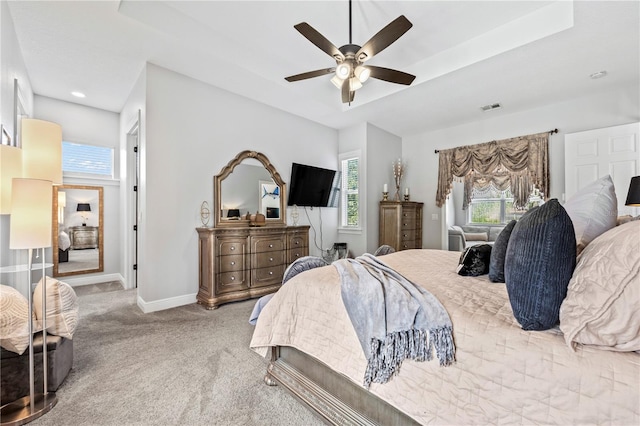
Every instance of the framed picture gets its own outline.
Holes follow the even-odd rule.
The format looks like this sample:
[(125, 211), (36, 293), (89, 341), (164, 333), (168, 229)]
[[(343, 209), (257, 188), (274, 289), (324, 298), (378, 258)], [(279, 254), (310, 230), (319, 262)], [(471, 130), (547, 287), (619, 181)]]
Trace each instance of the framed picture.
[(18, 79), (14, 79), (14, 112), (13, 145), (17, 147), (21, 147), (20, 138), (20, 134), (21, 122), (22, 118), (29, 118), (25, 108), (25, 104), (19, 86)]
[(270, 219), (280, 219), (280, 188), (272, 181), (265, 181), (259, 180), (259, 209), (260, 213), (264, 214), (267, 220)]
[(3, 145), (7, 145), (11, 146), (12, 139), (7, 129), (4, 125), (0, 125), (1, 140), (1, 144)]

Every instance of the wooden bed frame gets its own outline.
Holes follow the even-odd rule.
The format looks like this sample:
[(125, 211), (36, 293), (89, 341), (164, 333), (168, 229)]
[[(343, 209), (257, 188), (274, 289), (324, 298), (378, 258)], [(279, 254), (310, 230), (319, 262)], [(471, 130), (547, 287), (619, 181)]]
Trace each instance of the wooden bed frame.
[(294, 396), (318, 414), (327, 424), (338, 425), (418, 425), (416, 421), (362, 387), (354, 383), (345, 376), (330, 369), (327, 365), (308, 355), (291, 347), (277, 346), (271, 349), (271, 360), (264, 380), (267, 385), (274, 386), (279, 384)]

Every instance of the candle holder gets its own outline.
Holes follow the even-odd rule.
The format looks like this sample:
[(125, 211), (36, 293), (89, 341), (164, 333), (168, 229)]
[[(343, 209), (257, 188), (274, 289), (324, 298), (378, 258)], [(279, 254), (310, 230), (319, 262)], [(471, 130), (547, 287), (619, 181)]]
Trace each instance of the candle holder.
[(396, 187), (395, 197), (394, 201), (401, 201), (400, 195), (400, 191), (401, 181), (404, 174), (405, 168), (404, 164), (403, 164), (401, 159), (398, 159), (397, 162), (392, 162), (394, 176)]
[(388, 194), (390, 193), (386, 192), (381, 193), (383, 194), (383, 196), (382, 200), (384, 201), (388, 201)]
[(410, 201), (410, 195), (408, 194), (404, 194), (404, 201)]

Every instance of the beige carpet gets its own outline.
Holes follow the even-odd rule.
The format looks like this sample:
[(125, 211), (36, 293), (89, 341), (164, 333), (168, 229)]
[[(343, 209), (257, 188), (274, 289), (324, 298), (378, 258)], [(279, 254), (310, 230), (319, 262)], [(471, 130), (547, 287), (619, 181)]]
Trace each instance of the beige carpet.
[(80, 304), (80, 322), (74, 338), (74, 365), (72, 371), (57, 392), (59, 402), (51, 411), (30, 424), (37, 425), (321, 425), (322, 421), (280, 387), (268, 387), (263, 382), (267, 362), (248, 348), (253, 328), (247, 321), (255, 300), (228, 304), (210, 312), (195, 304), (144, 315), (135, 304), (135, 290), (123, 291), (117, 282), (76, 288)]

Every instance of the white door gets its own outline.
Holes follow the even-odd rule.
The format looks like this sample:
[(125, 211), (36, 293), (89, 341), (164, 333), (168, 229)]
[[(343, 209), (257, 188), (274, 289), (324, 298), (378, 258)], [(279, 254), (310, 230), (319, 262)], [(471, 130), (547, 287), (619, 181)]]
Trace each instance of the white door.
[(615, 187), (618, 204), (618, 215), (640, 215), (640, 208), (624, 206), (631, 178), (640, 175), (640, 148), (639, 143), (640, 123), (629, 124), (568, 134), (565, 135), (565, 199), (569, 199), (576, 191), (588, 184), (608, 174), (612, 177)]

